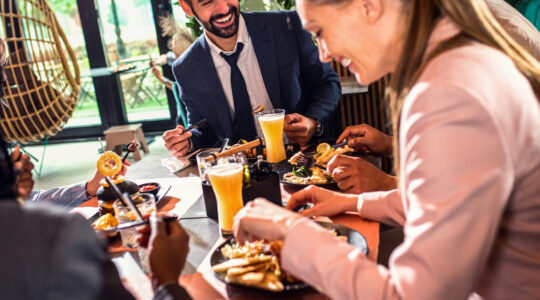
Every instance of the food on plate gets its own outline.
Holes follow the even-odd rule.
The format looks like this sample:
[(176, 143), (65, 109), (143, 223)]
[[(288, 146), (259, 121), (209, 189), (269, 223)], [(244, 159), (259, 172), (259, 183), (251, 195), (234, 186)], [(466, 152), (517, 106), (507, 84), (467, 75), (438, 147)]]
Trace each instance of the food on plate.
[(119, 173), (122, 169), (123, 164), (120, 157), (116, 153), (112, 151), (107, 151), (102, 154), (99, 158), (97, 162), (97, 168), (100, 173), (104, 176), (113, 176)]
[(346, 145), (336, 148), (331, 147), (329, 144), (323, 143), (317, 147), (317, 155), (316, 153), (314, 157), (315, 159), (315, 164), (319, 166), (326, 167), (328, 163), (335, 155), (342, 154), (348, 152), (353, 151), (353, 149)]
[(93, 228), (97, 231), (105, 230), (110, 228), (115, 227), (118, 225), (118, 221), (115, 216), (114, 216), (110, 213), (106, 213), (106, 214), (100, 217), (95, 221), (92, 224)]
[(291, 172), (287, 173), (283, 176), (283, 180), (290, 183), (299, 184), (324, 184), (329, 183), (334, 181), (333, 177), (324, 170), (316, 166), (310, 168), (302, 166), (300, 167), (293, 167), (293, 170)]
[(281, 270), (279, 259), (283, 242), (281, 241), (264, 241), (260, 240), (242, 245), (236, 242), (228, 244), (221, 248), (221, 252), (228, 260), (213, 266), (212, 269), (217, 273), (223, 273), (226, 282), (250, 286), (277, 292), (284, 290), (284, 282), (294, 282), (297, 280)]
[(306, 157), (302, 151), (299, 151), (293, 155), (288, 161), (291, 165), (296, 166), (303, 163), (303, 162), (306, 158)]
[(154, 182), (150, 182), (148, 183), (144, 183), (139, 185), (139, 192), (142, 193), (148, 193), (152, 194), (157, 197), (157, 195), (160, 189), (160, 187), (159, 183)]
[[(118, 197), (112, 188), (108, 184), (105, 180), (100, 181), (100, 186), (97, 192), (97, 196), (99, 208), (99, 214), (103, 215), (107, 213), (114, 215), (113, 203), (118, 199)], [(121, 193), (128, 193), (133, 201), (139, 197), (139, 189), (138, 185), (131, 181), (125, 180), (124, 176), (119, 176), (113, 179), (116, 186), (120, 189)]]
[(147, 184), (149, 185), (143, 185), (143, 186), (139, 188), (139, 192), (147, 192), (152, 190), (158, 187), (156, 186), (158, 185)]
[[(244, 152), (246, 156), (246, 158), (256, 158), (257, 156), (262, 154), (262, 155), (266, 156), (266, 148), (263, 148), (261, 152), (260, 148), (258, 151), (258, 147), (254, 147), (254, 148), (244, 150)], [(242, 139), (237, 142), (237, 143), (233, 145), (228, 147), (227, 149), (232, 149), (241, 145), (248, 143), (246, 140)]]

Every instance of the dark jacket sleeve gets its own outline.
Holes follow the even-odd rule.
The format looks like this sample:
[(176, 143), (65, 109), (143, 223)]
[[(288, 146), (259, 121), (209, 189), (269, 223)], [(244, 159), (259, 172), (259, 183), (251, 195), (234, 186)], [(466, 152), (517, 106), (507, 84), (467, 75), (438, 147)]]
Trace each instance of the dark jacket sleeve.
[(319, 59), (318, 50), (310, 34), (302, 29), (301, 23), (297, 12), (290, 12), (289, 15), (295, 34), (297, 41), (300, 60), (300, 70), (305, 89), (303, 92), (308, 94), (307, 98), (309, 103), (307, 109), (302, 115), (316, 119), (324, 123), (329, 120), (337, 108), (341, 94), (341, 84), (338, 76), (331, 66), (327, 63), (321, 63)]
[[(188, 94), (182, 83), (182, 79), (180, 75), (181, 71), (180, 72), (179, 61), (177, 61), (173, 66), (173, 73), (178, 84), (179, 96), (180, 100), (184, 104), (186, 111), (188, 124), (192, 125), (203, 119), (204, 117), (199, 110), (196, 104), (192, 98)], [(208, 125), (203, 128), (196, 129), (191, 131), (192, 135), (191, 139), (193, 146), (193, 150), (198, 149), (204, 147), (210, 147), (214, 146), (214, 143), (218, 140), (214, 132), (210, 128)]]

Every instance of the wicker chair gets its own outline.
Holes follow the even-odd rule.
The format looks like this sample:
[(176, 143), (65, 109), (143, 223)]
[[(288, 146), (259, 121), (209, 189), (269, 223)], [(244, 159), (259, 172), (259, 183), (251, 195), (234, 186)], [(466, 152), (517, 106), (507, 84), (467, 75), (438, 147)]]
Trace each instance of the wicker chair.
[(80, 91), (80, 71), (73, 51), (53, 12), (45, 0), (1, 0), (0, 5), (0, 11), (2, 26), (2, 36), (6, 41), (10, 50), (9, 63), (5, 68), (7, 79), (7, 86), (5, 90), (5, 105), (0, 105), (0, 133), (5, 140), (23, 143), (40, 141), (59, 132), (67, 122), (76, 106)]

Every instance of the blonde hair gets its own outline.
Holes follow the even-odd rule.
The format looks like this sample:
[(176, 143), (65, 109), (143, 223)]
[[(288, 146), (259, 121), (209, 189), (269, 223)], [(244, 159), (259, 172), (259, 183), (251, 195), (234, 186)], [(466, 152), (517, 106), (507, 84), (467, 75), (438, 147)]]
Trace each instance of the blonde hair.
[[(391, 79), (390, 86), (387, 92), (387, 99), (390, 104), (394, 133), (394, 164), (395, 172), (399, 175), (400, 168), (399, 163), (399, 122), (404, 101), (410, 89), (414, 84), (429, 61), (441, 53), (460, 46), (474, 40), (490, 46), (503, 52), (510, 58), (521, 73), (528, 79), (537, 98), (540, 98), (540, 63), (525, 49), (510, 37), (495, 18), (484, 0), (441, 0), (427, 1), (411, 0), (408, 7), (408, 29), (400, 61)], [(461, 34), (443, 42), (424, 60), (424, 55), (430, 35), (437, 21), (442, 15), (446, 16), (461, 28)]]
[(160, 17), (159, 24), (162, 30), (162, 36), (169, 36), (170, 38), (167, 45), (169, 49), (177, 55), (181, 54), (195, 41), (191, 35), (186, 29), (179, 26), (174, 19), (172, 15), (169, 15), (164, 17)]

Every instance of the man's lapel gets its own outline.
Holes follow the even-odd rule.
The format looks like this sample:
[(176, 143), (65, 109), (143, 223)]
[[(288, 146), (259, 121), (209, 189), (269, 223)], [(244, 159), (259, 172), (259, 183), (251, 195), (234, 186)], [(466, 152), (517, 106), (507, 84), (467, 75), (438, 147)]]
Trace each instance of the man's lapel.
[(229, 106), (220, 81), (211, 55), (209, 46), (205, 38), (201, 37), (201, 46), (203, 51), (199, 52), (200, 57), (197, 59), (199, 63), (198, 68), (201, 68), (198, 71), (199, 74), (205, 74), (203, 78), (199, 78), (203, 81), (199, 84), (203, 87), (202, 91), (203, 95), (198, 99), (204, 99), (209, 102), (202, 103), (201, 108), (208, 112), (212, 110), (217, 117), (226, 137), (234, 136)]
[(265, 30), (267, 25), (266, 23), (262, 23), (257, 17), (252, 15), (243, 13), (244, 20), (253, 45), (267, 92), (272, 103), (275, 108), (281, 107), (280, 94), (280, 89), (276, 50), (273, 35), (269, 33), (269, 30)]

